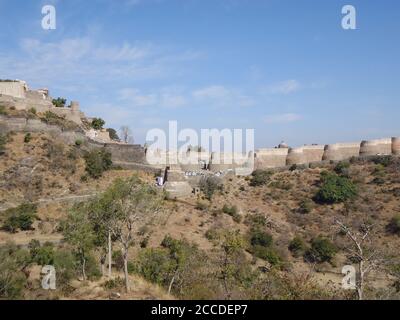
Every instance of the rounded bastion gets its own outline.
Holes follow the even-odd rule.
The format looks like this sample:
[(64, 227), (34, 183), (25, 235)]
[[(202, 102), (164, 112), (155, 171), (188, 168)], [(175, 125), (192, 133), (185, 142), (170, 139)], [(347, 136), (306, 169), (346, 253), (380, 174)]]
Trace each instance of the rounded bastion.
[(360, 151), (360, 156), (365, 156), (384, 155), (388, 155), (392, 154), (392, 139), (388, 138), (384, 138), (386, 139), (379, 139), (367, 141), (363, 141), (361, 144)]
[(395, 155), (400, 155), (400, 137), (393, 137), (392, 140), (392, 154)]
[(302, 147), (299, 148), (289, 149), (288, 155), (286, 160), (286, 164), (289, 166), (296, 164), (296, 165), (305, 164), (307, 163), (307, 160)]

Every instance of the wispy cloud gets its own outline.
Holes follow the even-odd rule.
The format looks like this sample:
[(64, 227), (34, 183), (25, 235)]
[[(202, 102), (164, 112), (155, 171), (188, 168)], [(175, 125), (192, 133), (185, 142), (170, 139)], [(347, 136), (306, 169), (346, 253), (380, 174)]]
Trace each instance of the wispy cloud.
[(301, 88), (300, 83), (296, 80), (290, 79), (292, 80), (288, 80), (271, 85), (266, 88), (267, 93), (278, 94), (282, 94), (286, 95), (297, 91)]
[(224, 107), (228, 108), (243, 107), (249, 107), (255, 105), (256, 102), (252, 96), (241, 93), (238, 89), (229, 88), (220, 85), (211, 86), (192, 89), (170, 86), (172, 87), (163, 87), (158, 89), (154, 89), (152, 92), (140, 90), (136, 88), (125, 88), (118, 91), (118, 98), (120, 101), (124, 101), (135, 107), (146, 107), (150, 106), (168, 108), (191, 107), (208, 107), (215, 108)]
[(292, 113), (283, 113), (285, 114), (280, 114), (268, 115), (264, 117), (264, 122), (270, 124), (278, 123), (279, 124), (286, 123), (290, 123), (298, 121), (302, 119), (302, 116), (298, 114)]
[(148, 106), (157, 107), (172, 108), (176, 108), (184, 106), (188, 103), (187, 96), (186, 98), (180, 89), (172, 87), (165, 87), (156, 91), (156, 90), (150, 93), (143, 92), (143, 91), (136, 88), (125, 88), (118, 91), (118, 99), (128, 104), (134, 108), (137, 107), (150, 107)]
[(15, 52), (1, 52), (0, 57), (0, 69), (3, 75), (13, 78), (22, 78), (30, 82), (39, 83), (48, 85), (52, 83), (68, 86), (97, 82), (101, 78), (103, 83), (115, 83), (116, 81), (131, 80), (161, 79), (177, 74), (181, 74), (184, 69), (183, 65), (196, 59), (200, 56), (194, 51), (175, 52), (171, 49), (167, 49), (148, 42), (125, 42), (120, 45), (112, 45), (108, 43), (98, 43), (88, 37), (66, 38), (59, 41), (49, 42), (31, 38), (20, 40), (20, 50)]

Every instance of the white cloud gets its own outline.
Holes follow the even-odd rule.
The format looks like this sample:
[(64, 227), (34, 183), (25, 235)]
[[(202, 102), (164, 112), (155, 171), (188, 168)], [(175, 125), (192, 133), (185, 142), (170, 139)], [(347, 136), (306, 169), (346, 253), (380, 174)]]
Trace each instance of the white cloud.
[(123, 89), (118, 92), (118, 96), (119, 100), (126, 102), (134, 107), (142, 107), (149, 106), (169, 108), (176, 108), (181, 107), (187, 104), (187, 99), (178, 89), (172, 88), (166, 87), (168, 88), (162, 88), (152, 93), (146, 93), (136, 88), (127, 88)]
[(133, 61), (145, 58), (150, 55), (151, 55), (152, 51), (151, 45), (148, 44), (139, 46), (138, 44), (133, 46), (128, 43), (124, 43), (121, 47), (100, 47), (95, 49), (93, 53), (96, 58), (101, 60), (122, 61)]
[(230, 91), (223, 86), (211, 86), (204, 88), (200, 89), (193, 92), (193, 96), (196, 98), (203, 99), (225, 99), (229, 97), (230, 95)]
[(77, 38), (69, 38), (51, 42), (30, 38), (20, 40), (19, 49), (8, 52), (2, 51), (0, 55), (0, 68), (4, 77), (25, 79), (30, 83), (48, 86), (56, 84), (60, 87), (67, 87), (84, 85), (90, 83), (98, 83), (100, 78), (102, 84), (113, 84), (123, 81), (170, 78), (185, 71), (184, 65), (202, 56), (191, 50), (182, 52), (157, 46), (151, 43), (135, 42), (131, 43), (127, 42), (117, 45), (111, 45), (107, 43), (99, 43), (88, 37), (79, 37)]
[(277, 83), (268, 87), (267, 88), (267, 92), (274, 94), (285, 94), (285, 95), (298, 91), (301, 87), (299, 82), (296, 80), (291, 79), (293, 80), (289, 80)]
[(126, 89), (121, 89), (119, 92), (119, 99), (123, 101), (126, 101), (134, 106), (134, 107), (139, 106), (139, 107), (150, 106), (157, 104), (158, 100), (157, 96), (153, 94), (144, 94), (140, 92), (140, 90), (133, 88), (124, 88)]
[(292, 113), (283, 113), (285, 114), (280, 114), (268, 115), (264, 117), (264, 122), (269, 124), (278, 123), (289, 123), (298, 121), (302, 119), (302, 116), (298, 114)]
[(230, 89), (223, 86), (212, 86), (191, 90), (180, 87), (169, 86), (171, 87), (162, 87), (150, 92), (141, 90), (137, 88), (126, 88), (118, 91), (118, 99), (127, 103), (135, 107), (150, 106), (168, 108), (193, 107), (204, 107), (208, 108), (219, 107), (226, 107), (230, 108), (239, 107), (249, 107), (255, 105), (256, 101), (253, 97), (243, 94), (238, 90), (234, 89)]

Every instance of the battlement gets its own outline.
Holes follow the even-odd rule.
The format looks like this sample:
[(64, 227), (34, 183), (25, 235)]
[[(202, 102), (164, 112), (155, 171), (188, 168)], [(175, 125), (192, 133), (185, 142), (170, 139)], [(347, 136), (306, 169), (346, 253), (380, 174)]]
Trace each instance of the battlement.
[[(20, 111), (29, 110), (33, 107), (37, 113), (45, 113), (49, 111), (67, 120), (75, 123), (79, 126), (83, 125), (83, 119), (87, 119), (84, 113), (80, 111), (80, 106), (78, 101), (71, 101), (70, 107), (55, 107), (52, 102), (53, 100), (49, 94), (49, 90), (46, 88), (35, 90), (30, 90), (26, 82), (19, 80), (0, 80), (0, 103), (8, 107), (12, 107)], [(99, 131), (94, 133), (88, 133), (88, 136), (93, 139), (102, 142), (114, 142), (110, 139), (108, 131)]]

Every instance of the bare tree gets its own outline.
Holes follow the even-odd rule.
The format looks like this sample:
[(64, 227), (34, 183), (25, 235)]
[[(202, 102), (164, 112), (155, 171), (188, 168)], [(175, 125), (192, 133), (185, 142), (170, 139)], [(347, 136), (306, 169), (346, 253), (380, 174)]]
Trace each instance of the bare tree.
[(134, 140), (131, 129), (127, 126), (121, 126), (120, 131), (120, 136), (123, 142), (131, 144), (135, 143), (134, 142)]
[(129, 292), (128, 262), (129, 260), (129, 248), (133, 245), (135, 238), (135, 234), (144, 226), (150, 223), (160, 211), (163, 197), (155, 188), (143, 182), (135, 175), (131, 178), (126, 180), (117, 180), (114, 186), (116, 193), (115, 203), (118, 208), (118, 221), (114, 229), (114, 234), (121, 245), (123, 250), (124, 270), (126, 291)]
[(356, 279), (356, 288), (359, 301), (364, 299), (364, 294), (366, 279), (369, 273), (373, 270), (380, 268), (383, 263), (382, 256), (379, 251), (371, 245), (372, 242), (371, 237), (372, 225), (363, 225), (360, 229), (360, 231), (354, 231), (343, 223), (336, 219), (335, 222), (351, 241), (352, 245), (351, 245), (345, 249), (350, 253), (350, 258), (356, 262), (358, 267), (358, 275)]

